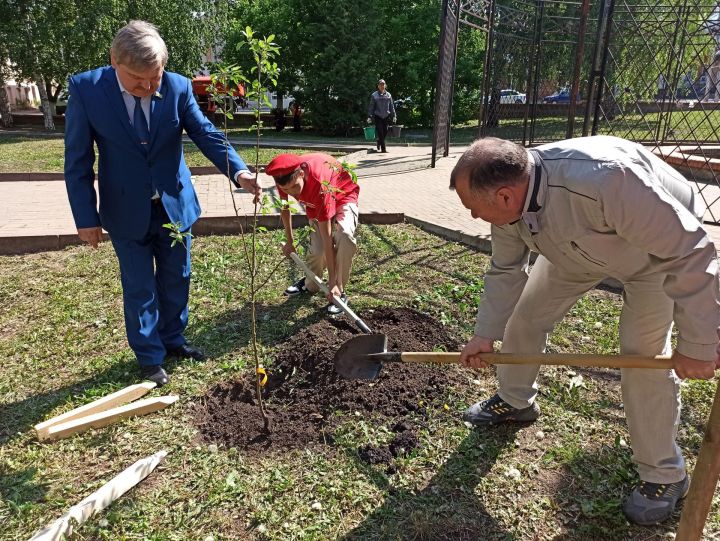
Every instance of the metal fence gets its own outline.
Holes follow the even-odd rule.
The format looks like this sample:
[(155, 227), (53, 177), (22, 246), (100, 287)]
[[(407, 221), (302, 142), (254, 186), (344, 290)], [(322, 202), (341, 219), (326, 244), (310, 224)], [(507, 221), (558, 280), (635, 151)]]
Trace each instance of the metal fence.
[(457, 51), (457, 44), (459, 24), (459, 13), (461, 0), (444, 0), (443, 5), (439, 48), (440, 52), (438, 64), (435, 92), (435, 107), (432, 142), (433, 140), (431, 164), (434, 168), (438, 149), (442, 149), (442, 156), (447, 156), (449, 147), (452, 109), (453, 89)]
[(484, 70), (480, 88), (477, 136), (494, 135), (530, 146), (580, 135), (610, 134), (648, 144), (696, 183), (708, 207), (707, 219), (716, 223), (720, 218), (720, 28), (720, 8), (716, 0), (458, 0), (445, 5), (438, 80), (438, 100), (449, 98), (442, 107), (436, 102), (436, 130), (446, 138), (433, 138), (433, 159), (440, 148), (447, 155), (452, 102), (452, 73), (447, 66), (450, 61), (454, 67), (459, 25), (467, 25), (485, 36)]

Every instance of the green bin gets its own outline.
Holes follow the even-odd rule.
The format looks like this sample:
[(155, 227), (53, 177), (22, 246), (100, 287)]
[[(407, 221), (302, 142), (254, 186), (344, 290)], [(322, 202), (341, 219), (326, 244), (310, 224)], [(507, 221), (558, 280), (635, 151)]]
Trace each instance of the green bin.
[(370, 141), (374, 141), (376, 137), (375, 127), (373, 126), (367, 126), (365, 127), (364, 128), (364, 132), (365, 140)]

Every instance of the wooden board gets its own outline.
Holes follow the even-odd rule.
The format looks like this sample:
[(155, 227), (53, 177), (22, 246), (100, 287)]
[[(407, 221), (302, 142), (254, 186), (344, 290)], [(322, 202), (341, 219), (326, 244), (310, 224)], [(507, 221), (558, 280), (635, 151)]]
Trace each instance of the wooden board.
[(175, 395), (170, 395), (145, 399), (112, 409), (51, 426), (41, 441), (54, 441), (94, 428), (100, 428), (111, 424), (119, 420), (135, 416), (143, 415), (161, 410), (177, 401), (179, 397)]
[(68, 510), (64, 515), (48, 526), (34, 535), (30, 541), (58, 541), (72, 534), (74, 525), (81, 525), (93, 515), (104, 509), (150, 474), (166, 456), (168, 452), (164, 450), (146, 458), (139, 460), (109, 481), (99, 489)]
[(39, 440), (46, 439), (48, 431), (52, 426), (113, 408), (133, 401), (143, 396), (156, 387), (156, 383), (152, 382), (145, 382), (138, 384), (129, 386), (109, 395), (50, 419), (35, 425), (35, 429)]

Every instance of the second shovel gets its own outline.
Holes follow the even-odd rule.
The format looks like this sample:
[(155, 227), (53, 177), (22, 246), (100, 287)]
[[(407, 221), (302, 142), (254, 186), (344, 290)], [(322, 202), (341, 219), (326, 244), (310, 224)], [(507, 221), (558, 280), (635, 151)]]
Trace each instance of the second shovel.
[[(350, 307), (338, 297), (333, 295), (333, 303), (339, 308), (357, 325), (359, 329), (365, 333), (372, 333), (371, 329), (360, 319)], [(328, 295), (330, 292), (327, 286), (320, 278), (316, 276), (295, 252), (291, 252), (290, 256), (299, 268), (305, 272), (307, 276), (313, 280), (322, 292)]]

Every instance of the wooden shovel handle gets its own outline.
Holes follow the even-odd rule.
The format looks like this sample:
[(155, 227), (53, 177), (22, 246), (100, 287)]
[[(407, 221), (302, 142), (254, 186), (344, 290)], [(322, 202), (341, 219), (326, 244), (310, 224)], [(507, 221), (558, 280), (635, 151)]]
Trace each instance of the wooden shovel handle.
[[(498, 353), (484, 353), (480, 355), (482, 359), (491, 364), (528, 364), (623, 368), (672, 369), (674, 364), (669, 356), (658, 356), (654, 357), (635, 355), (566, 354), (520, 354)], [(401, 352), (401, 358), (402, 362), (437, 363), (458, 363), (460, 356), (459, 352)]]

